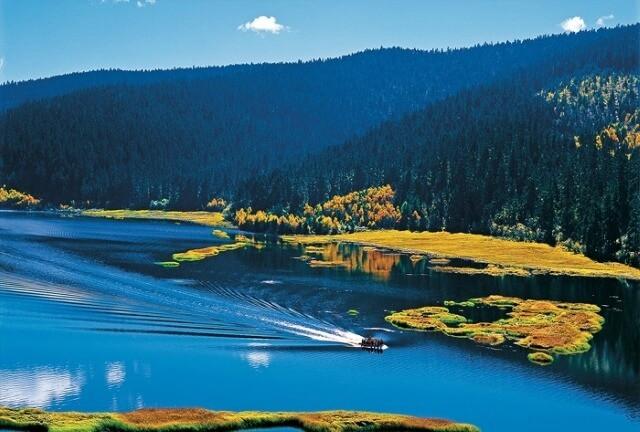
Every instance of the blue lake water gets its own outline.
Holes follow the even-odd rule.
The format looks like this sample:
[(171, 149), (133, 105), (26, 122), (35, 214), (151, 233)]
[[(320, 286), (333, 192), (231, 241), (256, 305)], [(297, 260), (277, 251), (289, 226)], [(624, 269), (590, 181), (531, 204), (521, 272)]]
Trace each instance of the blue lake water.
[[(222, 242), (206, 227), (155, 221), (118, 221), (34, 213), (0, 212), (0, 405), (41, 407), (53, 410), (124, 411), (142, 407), (203, 407), (222, 410), (311, 410), (346, 409), (391, 412), (450, 419), (476, 424), (486, 431), (519, 430), (640, 430), (640, 284), (623, 281), (564, 277), (500, 278), (439, 273), (411, 263), (408, 257), (346, 245), (334, 246), (334, 253), (353, 261), (349, 268), (312, 268), (298, 259), (302, 249), (273, 241), (262, 249), (250, 248), (226, 252), (200, 262), (183, 263), (177, 268), (163, 268), (153, 263), (170, 259), (172, 253)], [(560, 357), (549, 367), (536, 366), (526, 359), (527, 350), (509, 345), (491, 348), (433, 333), (403, 332), (386, 325), (384, 317), (390, 311), (492, 294), (593, 303), (601, 306), (606, 323), (586, 354)], [(383, 354), (367, 352), (351, 346), (363, 335), (382, 336), (389, 347)], [(479, 310), (477, 319), (496, 319), (494, 311)], [(348, 309), (358, 309), (358, 316), (347, 315)]]

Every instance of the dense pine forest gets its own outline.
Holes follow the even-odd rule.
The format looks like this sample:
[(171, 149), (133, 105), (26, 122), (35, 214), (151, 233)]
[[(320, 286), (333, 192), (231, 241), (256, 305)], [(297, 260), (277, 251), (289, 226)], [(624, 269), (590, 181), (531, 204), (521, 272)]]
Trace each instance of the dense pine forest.
[[(141, 85), (143, 73), (123, 84), (102, 85), (19, 105), (0, 115), (0, 176), (2, 182), (52, 202), (71, 202), (110, 207), (147, 207), (151, 200), (168, 199), (172, 207), (186, 209), (201, 207), (213, 197), (234, 198), (238, 182), (344, 141), (390, 119), (398, 119), (466, 89), (499, 82), (536, 70), (533, 77), (544, 84), (552, 78), (600, 67), (616, 66), (622, 55), (632, 56), (627, 48), (637, 42), (637, 26), (577, 34), (543, 37), (533, 40), (446, 51), (425, 51), (394, 49), (372, 50), (333, 60), (211, 69), (206, 78), (206, 70), (190, 73), (175, 71), (182, 78)], [(30, 83), (32, 92), (39, 88), (46, 95), (53, 83), (46, 81)], [(394, 159), (410, 157), (399, 149), (389, 149)], [(75, 78), (92, 81), (81, 74)]]
[[(0, 175), (7, 181), (51, 201), (74, 201), (114, 207), (147, 207), (150, 200), (168, 198), (173, 207), (186, 209), (201, 206), (212, 196), (233, 196), (237, 182), (256, 172), (264, 172), (285, 162), (342, 142), (354, 134), (361, 133), (387, 119), (401, 116), (465, 88), (511, 75), (548, 55), (557, 58), (567, 54), (570, 47), (554, 43), (555, 38), (542, 38), (533, 42), (513, 43), (444, 52), (395, 49), (372, 50), (337, 59), (304, 63), (261, 65), (211, 69), (207, 78), (206, 70), (192, 72), (175, 71), (181, 78), (144, 85), (140, 75), (104, 74), (111, 79), (127, 79), (127, 84), (101, 85), (56, 97), (23, 104), (6, 112), (0, 119), (0, 156), (4, 162), (0, 167)], [(30, 91), (50, 92), (54, 83), (31, 84)], [(79, 85), (97, 78), (78, 75)], [(568, 39), (570, 45), (586, 44), (581, 39)], [(147, 81), (165, 79), (153, 72)]]
[(242, 188), (243, 205), (259, 209), (269, 209), (276, 214), (306, 214), (306, 203), (321, 203), (330, 197), (371, 186), (390, 184), (396, 189), (394, 199), (400, 214), (395, 227), (422, 230), (485, 233), (523, 240), (558, 244), (601, 260), (619, 260), (636, 265), (640, 265), (640, 79), (635, 67), (626, 72), (598, 71), (559, 81), (551, 87), (535, 91), (520, 78), (506, 83), (463, 92), (401, 121), (388, 123), (355, 140), (264, 176), (248, 180)]
[(561, 245), (599, 259), (614, 259), (640, 266), (640, 158), (639, 101), (640, 25), (629, 26), (462, 49), (429, 52), (396, 48), (371, 50), (336, 59), (282, 64), (269, 64), (145, 72), (102, 71), (1, 86), (0, 143), (0, 183), (23, 190), (50, 203), (70, 203), (80, 206), (147, 208), (151, 205), (177, 209), (202, 209), (215, 198), (232, 202), (236, 221), (247, 228), (285, 232), (331, 232), (377, 227), (483, 233)]

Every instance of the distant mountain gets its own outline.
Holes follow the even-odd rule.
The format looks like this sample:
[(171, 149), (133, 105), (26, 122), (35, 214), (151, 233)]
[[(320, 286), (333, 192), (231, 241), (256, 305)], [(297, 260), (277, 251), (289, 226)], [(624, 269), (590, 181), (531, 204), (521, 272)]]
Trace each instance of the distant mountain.
[[(0, 181), (52, 202), (79, 202), (102, 206), (148, 206), (150, 200), (168, 198), (174, 208), (196, 208), (202, 206), (214, 195), (233, 197), (239, 184), (276, 168), (337, 145), (388, 120), (395, 120), (465, 91), (515, 79), (515, 88), (536, 89), (561, 78), (610, 68), (631, 69), (637, 61), (629, 47), (638, 45), (638, 25), (627, 27), (537, 38), (532, 40), (447, 51), (424, 51), (397, 49), (372, 50), (335, 59), (302, 63), (253, 65), (155, 72), (96, 72), (3, 86), (1, 94), (12, 94), (4, 106), (14, 106), (0, 117)], [(371, 154), (392, 161), (412, 160), (415, 156), (405, 144), (391, 140), (383, 156)], [(289, 197), (299, 197), (297, 184), (289, 181), (276, 191), (277, 198), (252, 196), (247, 199), (282, 204)], [(347, 146), (368, 164), (368, 147), (356, 148), (361, 141), (353, 140)], [(333, 189), (330, 182), (310, 195), (320, 196)], [(462, 118), (477, 108), (468, 106), (458, 114)]]
[(0, 112), (28, 102), (40, 100), (63, 95), (88, 88), (119, 84), (136, 85), (147, 85), (161, 82), (209, 78), (235, 72), (251, 66), (237, 65), (239, 66), (190, 68), (167, 70), (137, 71), (115, 70), (101, 70), (86, 72), (80, 72), (39, 79), (16, 82), (11, 82), (0, 85)]

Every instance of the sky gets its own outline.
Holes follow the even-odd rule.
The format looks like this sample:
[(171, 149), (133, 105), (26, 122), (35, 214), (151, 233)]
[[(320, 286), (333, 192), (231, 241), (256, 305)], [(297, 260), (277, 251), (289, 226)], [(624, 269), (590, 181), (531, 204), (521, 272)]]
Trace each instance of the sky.
[(529, 38), (537, 35), (579, 31), (640, 21), (640, 0), (529, 0), (257, 0), (0, 0), (0, 82), (15, 81), (104, 68), (146, 69), (304, 60), (339, 56), (369, 48), (397, 46), (424, 49), (470, 46), (479, 43)]

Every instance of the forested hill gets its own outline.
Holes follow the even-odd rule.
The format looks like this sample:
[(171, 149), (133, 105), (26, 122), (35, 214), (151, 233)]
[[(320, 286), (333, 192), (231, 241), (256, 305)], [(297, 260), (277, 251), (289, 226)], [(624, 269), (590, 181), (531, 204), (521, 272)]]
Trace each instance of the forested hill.
[(210, 78), (230, 73), (238, 72), (246, 68), (256, 67), (249, 65), (236, 65), (238, 66), (189, 68), (166, 70), (137, 71), (115, 70), (99, 70), (87, 72), (78, 72), (46, 78), (15, 82), (10, 82), (0, 85), (0, 111), (15, 107), (31, 101), (36, 101), (66, 94), (76, 91), (93, 87), (119, 84), (136, 85), (144, 85), (162, 82)]
[(318, 204), (332, 196), (388, 183), (395, 191), (394, 201), (400, 212), (397, 227), (424, 230), (485, 233), (526, 240), (560, 244), (598, 259), (619, 260), (640, 266), (640, 62), (637, 51), (628, 48), (638, 45), (638, 30), (635, 26), (633, 43), (593, 47), (588, 57), (598, 68), (580, 68), (569, 74), (558, 74), (540, 67), (497, 83), (466, 90), (397, 121), (388, 122), (362, 136), (264, 176), (250, 179), (242, 186), (238, 201), (244, 206), (280, 213), (302, 214), (304, 203)]
[[(26, 103), (5, 112), (0, 118), (0, 181), (52, 202), (81, 202), (89, 205), (118, 207), (148, 207), (150, 200), (166, 198), (174, 208), (199, 208), (214, 195), (233, 197), (238, 182), (341, 142), (381, 123), (423, 108), (466, 89), (512, 80), (514, 87), (531, 89), (533, 81), (541, 86), (567, 76), (611, 68), (632, 69), (636, 63), (630, 48), (638, 45), (638, 25), (575, 34), (543, 37), (532, 40), (441, 52), (394, 49), (372, 50), (332, 60), (288, 64), (254, 65), (224, 69), (205, 77), (186, 77), (142, 85), (140, 81), (87, 88), (61, 96)], [(413, 138), (407, 135), (405, 143), (390, 140), (383, 157), (402, 168), (400, 161), (422, 160), (408, 144)], [(468, 115), (468, 108), (441, 124), (463, 126), (456, 116)], [(278, 191), (281, 197), (299, 188), (292, 184)], [(349, 150), (362, 141), (354, 141), (345, 147), (345, 158), (350, 157)], [(316, 193), (332, 192), (332, 185)], [(479, 104), (491, 104), (490, 98)]]

